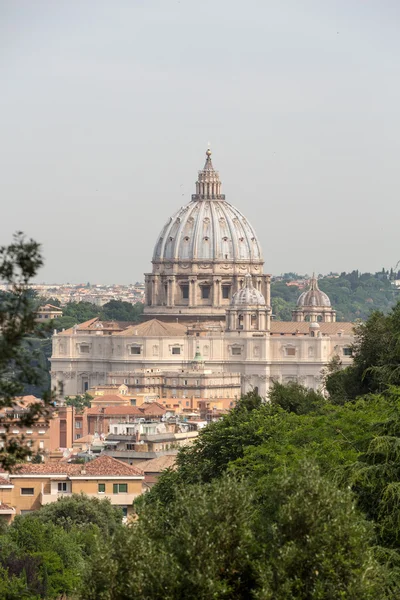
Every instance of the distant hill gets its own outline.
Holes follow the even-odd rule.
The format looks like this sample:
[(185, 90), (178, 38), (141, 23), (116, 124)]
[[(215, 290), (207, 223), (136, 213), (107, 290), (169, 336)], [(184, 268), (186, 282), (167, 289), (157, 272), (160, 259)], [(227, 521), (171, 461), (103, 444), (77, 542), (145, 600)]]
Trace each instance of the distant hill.
[[(389, 278), (394, 275), (384, 270), (374, 274), (355, 271), (334, 276), (321, 277), (318, 281), (320, 289), (327, 293), (336, 312), (338, 321), (354, 321), (358, 319), (365, 320), (373, 310), (380, 310), (386, 313), (400, 298)], [(276, 320), (291, 320), (291, 313), (301, 292), (306, 288), (301, 289), (295, 285), (286, 285), (289, 283), (298, 280), (302, 277), (292, 273), (272, 281), (271, 291), (272, 310)]]

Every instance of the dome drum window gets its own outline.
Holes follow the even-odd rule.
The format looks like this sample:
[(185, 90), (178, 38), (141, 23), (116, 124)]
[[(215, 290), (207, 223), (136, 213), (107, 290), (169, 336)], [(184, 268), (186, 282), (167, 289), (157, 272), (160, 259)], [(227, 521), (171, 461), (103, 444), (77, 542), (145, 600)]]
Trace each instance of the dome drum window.
[[(154, 248), (152, 275), (147, 277), (145, 314), (160, 317), (169, 315), (183, 319), (199, 316), (203, 319), (207, 315), (211, 320), (224, 319), (226, 308), (238, 284), (238, 274), (234, 267), (240, 262), (242, 279), (247, 268), (258, 275), (261, 280), (261, 285), (256, 284), (259, 295), (256, 304), (265, 304), (260, 291), (267, 289), (267, 275), (263, 274), (263, 261), (261, 248), (254, 230), (251, 225), (236, 208), (227, 202), (221, 192), (221, 184), (218, 172), (214, 169), (211, 159), (211, 152), (207, 150), (205, 167), (199, 172), (196, 187), (196, 193), (188, 204), (178, 210), (166, 223), (159, 236)], [(216, 279), (207, 284), (201, 285), (200, 279), (211, 272)], [(190, 281), (194, 276), (196, 283), (192, 286), (186, 287), (186, 281), (181, 281), (181, 277)], [(222, 277), (226, 280), (226, 285), (217, 279)], [(173, 281), (168, 280), (172, 274)]]

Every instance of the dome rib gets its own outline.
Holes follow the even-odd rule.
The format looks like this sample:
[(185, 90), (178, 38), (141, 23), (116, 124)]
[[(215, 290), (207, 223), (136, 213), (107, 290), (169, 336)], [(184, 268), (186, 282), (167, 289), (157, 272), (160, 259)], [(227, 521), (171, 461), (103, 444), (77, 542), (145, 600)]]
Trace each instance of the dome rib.
[[(221, 185), (218, 172), (214, 170), (211, 160), (211, 151), (207, 150), (205, 168), (200, 172), (196, 186), (197, 192), (186, 206), (180, 208), (165, 224), (159, 236), (153, 252), (153, 262), (162, 261), (196, 260), (213, 261), (246, 262), (263, 262), (261, 249), (254, 229), (241, 212), (227, 202), (220, 192)], [(193, 219), (193, 227), (189, 227), (190, 219)], [(184, 239), (189, 236), (189, 240)]]

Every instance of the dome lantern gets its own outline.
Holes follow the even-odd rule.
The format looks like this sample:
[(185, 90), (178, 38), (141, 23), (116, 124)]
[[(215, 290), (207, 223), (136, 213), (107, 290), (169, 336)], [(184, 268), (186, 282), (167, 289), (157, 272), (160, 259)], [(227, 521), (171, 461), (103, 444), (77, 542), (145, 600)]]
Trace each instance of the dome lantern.
[(168, 317), (182, 320), (195, 319), (204, 319), (219, 320), (223, 317), (233, 295), (240, 289), (245, 273), (250, 272), (258, 291), (264, 295), (269, 305), (269, 276), (263, 273), (263, 258), (260, 244), (254, 229), (242, 213), (226, 201), (221, 191), (221, 183), (218, 172), (213, 167), (211, 150), (207, 149), (204, 167), (198, 173), (196, 192), (189, 203), (181, 208), (170, 217), (159, 235), (154, 248), (152, 273), (146, 274), (146, 305), (144, 312), (146, 316)]
[(327, 294), (319, 289), (318, 281), (313, 272), (313, 275), (309, 282), (309, 287), (307, 291), (302, 292), (297, 301), (296, 308), (293, 312), (293, 321), (305, 321), (316, 322), (320, 321), (325, 322), (336, 322), (336, 313), (332, 308), (330, 300)]

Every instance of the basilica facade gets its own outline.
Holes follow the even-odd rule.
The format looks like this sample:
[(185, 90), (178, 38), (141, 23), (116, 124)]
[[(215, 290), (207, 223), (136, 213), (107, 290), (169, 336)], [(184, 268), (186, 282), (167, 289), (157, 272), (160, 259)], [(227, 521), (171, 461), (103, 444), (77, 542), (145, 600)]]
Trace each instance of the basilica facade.
[(319, 289), (317, 279), (313, 276), (306, 291), (300, 295), (291, 322), (277, 322), (271, 313), (270, 276), (265, 273), (261, 247), (254, 229), (242, 213), (226, 201), (221, 191), (221, 181), (212, 163), (211, 152), (207, 150), (204, 168), (199, 172), (195, 191), (190, 202), (170, 217), (156, 240), (152, 261), (152, 272), (145, 275), (146, 297), (143, 323), (130, 325), (93, 319), (66, 331), (54, 332), (51, 376), (53, 388), (65, 395), (79, 394), (96, 386), (126, 384), (131, 394), (152, 394), (159, 397), (186, 398), (238, 398), (241, 393), (257, 388), (261, 396), (266, 396), (273, 381), (297, 381), (313, 389), (321, 387), (321, 370), (334, 355), (339, 356), (344, 365), (351, 363), (350, 346), (353, 341), (353, 323), (336, 322), (336, 314), (327, 295)]

